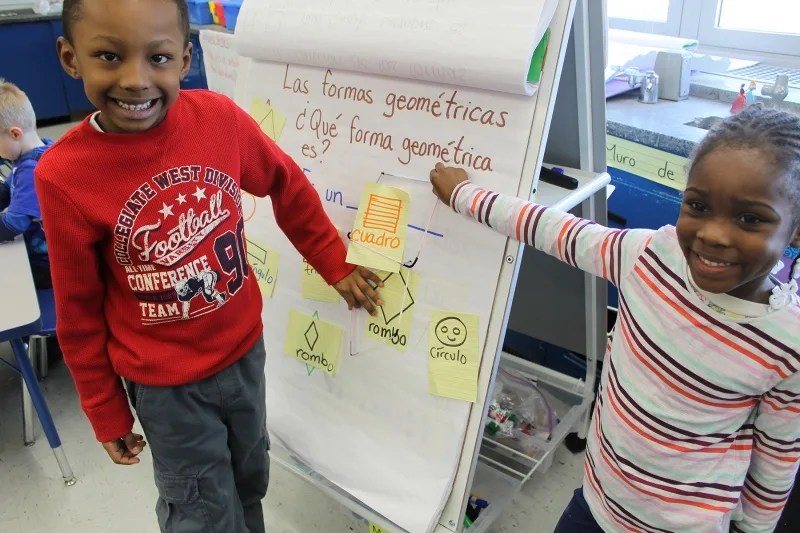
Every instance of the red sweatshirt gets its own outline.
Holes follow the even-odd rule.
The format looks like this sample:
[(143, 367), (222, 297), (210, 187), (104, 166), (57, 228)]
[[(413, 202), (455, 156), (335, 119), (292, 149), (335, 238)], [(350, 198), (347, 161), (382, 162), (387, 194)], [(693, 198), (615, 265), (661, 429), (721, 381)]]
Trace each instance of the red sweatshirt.
[(63, 136), (42, 158), (35, 173), (52, 266), (59, 342), (79, 392), (82, 405), (100, 442), (115, 440), (132, 430), (133, 419), (120, 377), (151, 386), (176, 386), (205, 379), (237, 361), (256, 342), (262, 331), (260, 290), (247, 261), (241, 203), (241, 189), (260, 197), (270, 195), (278, 224), (299, 251), (330, 284), (338, 282), (355, 268), (345, 263), (346, 249), (323, 209), (317, 193), (298, 166), (267, 137), (244, 111), (225, 97), (207, 91), (183, 91), (161, 124), (142, 134), (98, 133), (87, 120)]

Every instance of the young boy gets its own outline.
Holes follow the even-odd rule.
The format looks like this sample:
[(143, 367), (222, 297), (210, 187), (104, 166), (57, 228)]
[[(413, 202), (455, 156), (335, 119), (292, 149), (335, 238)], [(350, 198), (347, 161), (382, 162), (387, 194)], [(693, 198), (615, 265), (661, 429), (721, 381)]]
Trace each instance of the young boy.
[(53, 142), (49, 140), (42, 140), (36, 132), (36, 117), (32, 106), (25, 93), (13, 84), (0, 79), (0, 159), (11, 160), (12, 170), (6, 182), (0, 181), (0, 211), (6, 210), (0, 214), (0, 242), (11, 240), (22, 234), (25, 240), (35, 285), (37, 289), (51, 288), (50, 266), (44, 232), (42, 228), (39, 204), (34, 185), (34, 169), (42, 155)]
[(346, 249), (302, 170), (262, 133), (255, 121), (226, 97), (205, 91), (179, 91), (179, 83), (190, 67), (191, 48), (186, 4), (181, 0), (66, 0), (63, 7), (64, 37), (58, 40), (59, 56), (67, 74), (83, 80), (86, 94), (98, 111), (67, 134), (44, 156), (36, 173), (45, 225), (50, 237), (59, 338), (86, 413), (101, 443), (116, 464), (135, 464), (145, 444), (142, 436), (132, 433), (133, 420), (121, 376), (151, 448), (159, 497), (156, 512), (162, 532), (264, 532), (261, 500), (266, 494), (269, 469), (260, 291), (247, 261), (241, 203), (241, 189), (260, 197), (270, 196), (277, 222), (302, 255), (344, 297), (350, 308), (363, 306), (371, 313), (380, 301), (368, 282), (381, 285), (373, 272), (345, 263)]

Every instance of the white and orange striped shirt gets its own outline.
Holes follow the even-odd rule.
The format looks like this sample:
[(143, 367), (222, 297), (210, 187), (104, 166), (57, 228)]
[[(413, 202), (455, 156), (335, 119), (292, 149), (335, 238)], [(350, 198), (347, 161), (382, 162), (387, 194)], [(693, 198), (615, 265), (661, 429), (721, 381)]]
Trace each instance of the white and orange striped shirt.
[(453, 209), (576, 267), (609, 280), (619, 288), (619, 315), (613, 338), (609, 343), (588, 443), (585, 465), (584, 494), (596, 520), (606, 532), (772, 532), (792, 487), (800, 455), (800, 304), (797, 300), (775, 312), (759, 304), (738, 300), (739, 308), (751, 310), (737, 318), (707, 300), (715, 297), (695, 289), (672, 225), (656, 230), (614, 230), (513, 197), (495, 194), (464, 181), (454, 192), (451, 201)]

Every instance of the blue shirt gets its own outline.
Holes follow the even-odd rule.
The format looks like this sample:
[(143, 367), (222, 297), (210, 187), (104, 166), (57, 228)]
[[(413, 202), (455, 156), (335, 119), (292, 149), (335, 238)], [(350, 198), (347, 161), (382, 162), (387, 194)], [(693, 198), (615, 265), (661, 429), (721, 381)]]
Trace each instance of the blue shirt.
[(12, 163), (12, 171), (5, 183), (0, 182), (0, 209), (7, 208), (4, 212), (0, 213), (0, 242), (13, 239), (18, 235), (23, 234), (32, 264), (47, 261), (47, 247), (41, 221), (41, 214), (34, 184), (34, 169), (44, 152), (54, 143), (50, 139), (44, 139), (44, 146), (38, 147), (22, 155)]

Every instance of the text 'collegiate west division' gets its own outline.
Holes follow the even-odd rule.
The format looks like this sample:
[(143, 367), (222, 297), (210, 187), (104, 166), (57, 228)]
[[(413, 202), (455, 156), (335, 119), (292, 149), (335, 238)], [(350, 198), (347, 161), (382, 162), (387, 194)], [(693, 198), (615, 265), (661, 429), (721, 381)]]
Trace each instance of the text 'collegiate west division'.
[(324, 211), (318, 195), (299, 167), (270, 140), (247, 114), (227, 98), (205, 91), (184, 91), (159, 125), (140, 134), (113, 134), (96, 131), (87, 120), (64, 136), (42, 160), (35, 175), (52, 258), (60, 343), (76, 381), (83, 406), (100, 440), (112, 440), (129, 431), (133, 420), (118, 376), (146, 385), (171, 386), (193, 382), (217, 373), (245, 354), (261, 335), (261, 293), (247, 260), (241, 190), (260, 197), (270, 196), (276, 221), (298, 250), (329, 284), (338, 282), (354, 269), (345, 262), (346, 249)]

